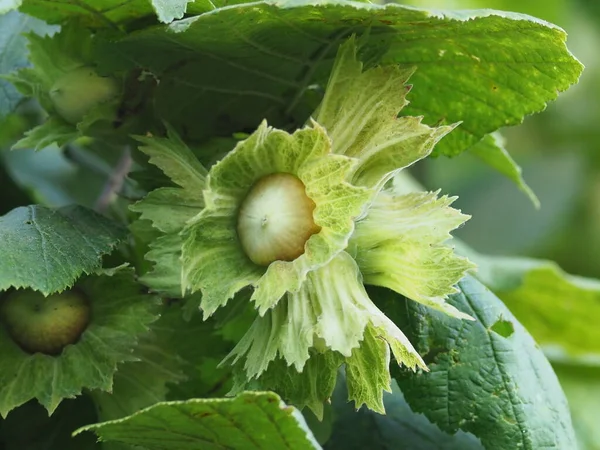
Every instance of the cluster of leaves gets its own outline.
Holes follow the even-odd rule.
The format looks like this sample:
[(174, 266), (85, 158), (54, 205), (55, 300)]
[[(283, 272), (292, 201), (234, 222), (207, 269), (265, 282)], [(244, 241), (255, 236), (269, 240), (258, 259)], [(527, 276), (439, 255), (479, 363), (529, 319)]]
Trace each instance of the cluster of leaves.
[[(16, 149), (2, 154), (2, 165), (16, 192), (28, 191), (38, 205), (15, 208), (0, 217), (0, 288), (7, 297), (16, 289), (31, 289), (47, 295), (73, 289), (84, 292), (91, 304), (91, 322), (79, 339), (56, 356), (23, 351), (3, 327), (0, 334), (0, 439), (17, 449), (31, 429), (38, 433), (31, 442), (52, 442), (53, 448), (108, 448), (120, 445), (147, 448), (424, 448), (573, 448), (576, 443), (566, 400), (550, 363), (517, 318), (541, 317), (531, 326), (538, 342), (578, 352), (592, 341), (564, 330), (559, 337), (551, 325), (553, 312), (542, 309), (543, 293), (560, 289), (563, 306), (583, 292), (594, 306), (600, 289), (575, 281), (547, 263), (497, 260), (463, 249), (479, 266), (478, 274), (462, 276), (471, 265), (440, 244), (466, 218), (448, 206), (453, 199), (414, 191), (401, 169), (430, 154), (454, 156), (468, 150), (505, 175), (536, 201), (495, 132), (539, 111), (577, 80), (582, 67), (566, 49), (563, 30), (527, 16), (489, 11), (435, 13), (411, 8), (332, 0), (236, 3), (201, 1), (74, 2), (25, 0), (0, 4), (14, 10), (0, 16), (0, 121), (0, 145)], [(277, 306), (266, 299), (283, 287), (237, 256), (222, 211), (235, 187), (271, 165), (281, 171), (307, 144), (324, 158), (298, 174), (317, 181), (306, 186), (327, 205), (329, 188), (345, 192), (338, 215), (356, 216), (368, 197), (370, 211), (356, 229), (322, 225), (329, 233), (311, 257), (326, 260), (309, 280), (317, 286), (339, 276), (351, 297), (361, 296), (360, 313), (379, 317), (365, 330), (363, 347), (335, 347), (326, 340), (339, 331), (319, 329), (316, 317), (301, 324), (325, 342), (316, 354), (313, 347), (293, 349), (276, 325), (292, 295)], [(356, 36), (364, 66), (337, 58), (351, 36)], [(373, 239), (380, 220), (393, 217), (404, 238), (394, 242), (383, 230)], [(101, 101), (86, 102), (86, 85), (64, 81), (74, 70), (85, 75)], [(345, 379), (351, 399), (381, 413), (346, 411)], [(232, 350), (237, 359), (247, 358), (243, 368), (217, 364)], [(390, 380), (388, 342), (399, 363), (423, 369), (414, 372), (394, 364)], [(413, 279), (387, 274), (382, 265), (404, 269)], [(383, 115), (370, 123), (363, 104)], [(302, 128), (312, 115), (322, 125)], [(36, 401), (52, 416), (40, 419)], [(206, 322), (197, 311), (199, 304), (211, 316)], [(308, 405), (323, 421), (299, 409)], [(94, 443), (88, 430), (107, 442)], [(358, 125), (339, 111), (363, 120)], [(74, 439), (64, 437), (83, 425)], [(233, 387), (238, 396), (222, 398)], [(283, 132), (260, 125), (265, 120)], [(246, 285), (263, 287), (249, 294)], [(266, 319), (276, 324), (265, 333)], [(393, 386), (401, 390), (381, 398)], [(356, 146), (360, 138), (372, 147)]]

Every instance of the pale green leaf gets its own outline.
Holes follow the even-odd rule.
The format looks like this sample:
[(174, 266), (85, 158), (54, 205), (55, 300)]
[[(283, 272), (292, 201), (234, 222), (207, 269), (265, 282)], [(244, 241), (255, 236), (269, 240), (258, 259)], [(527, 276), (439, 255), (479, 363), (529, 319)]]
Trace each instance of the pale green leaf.
[[(0, 16), (0, 74), (5, 75), (16, 69), (24, 67), (28, 65), (26, 45), (26, 39), (23, 33), (28, 32), (33, 32), (41, 34), (45, 34), (53, 32), (55, 28), (47, 25), (43, 22), (36, 19), (14, 11)], [(17, 91), (8, 81), (0, 79), (0, 117), (5, 116), (13, 110), (21, 99), (21, 95)], [(19, 5), (16, 0), (0, 0), (0, 14)]]
[(340, 46), (325, 92), (323, 101), (315, 113), (315, 120), (325, 128), (332, 141), (333, 152), (361, 160), (351, 177), (353, 184), (366, 186), (378, 190), (398, 171), (429, 155), (437, 141), (454, 128), (452, 127), (431, 128), (421, 123), (421, 118), (411, 117), (396, 118), (407, 102), (405, 98), (409, 88), (405, 84), (415, 68), (401, 69), (396, 66), (377, 67), (363, 72), (363, 65), (357, 58), (357, 48), (354, 36)]
[(113, 385), (113, 376), (120, 362), (137, 360), (132, 352), (140, 336), (146, 332), (149, 324), (157, 318), (157, 298), (140, 293), (140, 287), (133, 279), (133, 271), (128, 268), (89, 276), (77, 282), (77, 287), (90, 299), (92, 320), (77, 343), (65, 347), (61, 354), (52, 356), (40, 353), (30, 354), (23, 351), (8, 335), (4, 327), (0, 327), (0, 414), (5, 417), (13, 408), (35, 398), (52, 414), (63, 398), (70, 398), (81, 393), (82, 389), (99, 389), (110, 392)]
[[(449, 297), (448, 302), (463, 312), (477, 318), (476, 322), (460, 321), (401, 297), (388, 291), (373, 290), (372, 295), (385, 312), (403, 328), (429, 367), (430, 372), (415, 374), (403, 371), (394, 375), (412, 410), (424, 414), (444, 431), (454, 433), (459, 429), (476, 435), (487, 450), (524, 449), (575, 449), (576, 443), (567, 402), (551, 366), (531, 336), (497, 297), (473, 277), (468, 276), (458, 284), (460, 292)], [(498, 321), (511, 322), (514, 330), (510, 335), (495, 333), (494, 326)]]
[(26, 132), (24, 137), (13, 145), (12, 149), (28, 149), (41, 150), (54, 144), (60, 147), (62, 147), (68, 143), (73, 141), (81, 136), (78, 130), (72, 125), (65, 122), (59, 117), (51, 116), (44, 123)]
[(523, 258), (497, 257), (480, 255), (473, 252), (466, 251), (471, 259), (478, 264), (477, 278), (496, 294), (542, 346), (549, 352), (565, 352), (567, 357), (578, 358), (600, 353), (600, 329), (590, 324), (590, 318), (600, 317), (600, 281), (567, 275), (555, 262)]
[(164, 23), (169, 23), (176, 19), (182, 19), (185, 13), (188, 5), (188, 3), (194, 3), (194, 0), (151, 0), (152, 5), (160, 21)]
[(456, 198), (444, 196), (438, 198), (437, 193), (423, 193), (399, 194), (393, 188), (383, 191), (376, 197), (365, 218), (357, 222), (356, 228), (350, 243), (350, 252), (354, 254), (366, 284), (382, 286), (389, 288), (411, 299), (455, 317), (466, 319), (472, 319), (446, 302), (445, 298), (450, 294), (458, 292), (454, 286), (474, 265), (465, 258), (457, 255), (452, 248), (443, 243), (451, 238), (450, 232), (466, 221), (469, 217), (449, 206)]
[(431, 125), (462, 123), (454, 132), (439, 143), (435, 153), (455, 155), (479, 142), (485, 135), (505, 126), (519, 124), (527, 115), (544, 110), (546, 104), (577, 81), (583, 66), (565, 49), (566, 33), (559, 28), (525, 15), (488, 10), (462, 12), (421, 10), (393, 4), (382, 5), (334, 0), (310, 1), (289, 0), (276, 2), (256, 2), (215, 9), (209, 13), (131, 34), (115, 44), (114, 52), (128, 58), (133, 65), (149, 69), (162, 79), (156, 91), (156, 105), (166, 120), (186, 130), (192, 139), (209, 137), (218, 128), (222, 136), (243, 129), (254, 129), (264, 117), (275, 126), (282, 127), (292, 120), (297, 126), (303, 124), (317, 105), (338, 47), (350, 34), (356, 34), (364, 44), (361, 56), (369, 62), (418, 68), (410, 80), (414, 87), (408, 97), (411, 102), (403, 111), (403, 115), (424, 116), (424, 123)]
[(494, 133), (484, 137), (481, 141), (468, 150), (484, 162), (504, 175), (516, 184), (521, 191), (527, 195), (536, 208), (540, 207), (539, 199), (531, 189), (525, 182), (522, 176), (522, 170), (509, 154), (505, 148), (505, 142), (502, 136), (498, 133)]
[(254, 449), (277, 450), (299, 450), (320, 449), (300, 413), (292, 407), (286, 406), (275, 393), (252, 393), (248, 392), (231, 399), (195, 399), (186, 401), (162, 403), (146, 409), (126, 418), (85, 427), (75, 432), (91, 431), (97, 434), (101, 441), (117, 441), (125, 444), (141, 446), (149, 450), (195, 450), (200, 448), (208, 450), (226, 448), (233, 450), (245, 450), (250, 444)]
[[(252, 298), (262, 314), (276, 303), (287, 292), (294, 292), (299, 289), (308, 272), (326, 263), (337, 253), (343, 250), (354, 227), (354, 218), (360, 214), (370, 194), (366, 189), (353, 186), (345, 181), (356, 160), (344, 156), (331, 154), (330, 141), (324, 129), (315, 123), (292, 134), (271, 128), (264, 122), (257, 130), (211, 169), (205, 194), (206, 209), (190, 222), (184, 233), (185, 240), (183, 250), (184, 287), (193, 292), (201, 290), (203, 295), (202, 308), (207, 316), (223, 305), (240, 289), (251, 284), (256, 287)], [(291, 261), (275, 261), (266, 269), (253, 263), (243, 251), (237, 233), (237, 215), (241, 204), (256, 181), (271, 173), (289, 173), (295, 175), (303, 182), (307, 195), (316, 205), (313, 215), (315, 224), (321, 227), (321, 231), (311, 236), (305, 244), (305, 253)]]
[(83, 272), (89, 274), (101, 267), (101, 256), (111, 252), (117, 243), (125, 237), (124, 230), (111, 221), (90, 210), (77, 206), (72, 206), (54, 210), (35, 205), (15, 209), (0, 218), (0, 291), (13, 287), (22, 287), (40, 291), (46, 295), (70, 287)]

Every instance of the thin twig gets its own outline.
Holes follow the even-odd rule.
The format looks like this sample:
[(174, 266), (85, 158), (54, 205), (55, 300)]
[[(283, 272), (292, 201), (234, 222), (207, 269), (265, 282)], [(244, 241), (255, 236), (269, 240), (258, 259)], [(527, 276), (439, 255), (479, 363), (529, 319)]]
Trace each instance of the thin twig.
[(122, 155), (110, 176), (105, 184), (102, 192), (98, 198), (94, 207), (95, 211), (101, 213), (106, 211), (114, 195), (118, 193), (122, 189), (123, 185), (132, 165), (131, 153), (129, 147), (125, 147)]

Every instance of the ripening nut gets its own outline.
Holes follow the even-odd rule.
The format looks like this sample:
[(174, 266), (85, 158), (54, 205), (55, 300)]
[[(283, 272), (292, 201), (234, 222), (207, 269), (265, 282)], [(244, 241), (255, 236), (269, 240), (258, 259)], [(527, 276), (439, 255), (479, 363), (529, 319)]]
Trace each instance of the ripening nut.
[(292, 261), (304, 253), (306, 241), (314, 234), (320, 232), (320, 227), (314, 223), (313, 214), (315, 204), (306, 193), (305, 187), (301, 180), (289, 173), (275, 173), (259, 179), (251, 188), (247, 196), (242, 203), (238, 215), (237, 231), (242, 247), (249, 258), (257, 265), (266, 266), (277, 260)]
[(27, 289), (12, 292), (2, 299), (0, 305), (0, 318), (13, 340), (24, 350), (30, 353), (42, 353), (50, 355), (58, 355), (67, 345), (76, 343), (89, 323), (91, 314), (89, 302), (81, 292), (73, 290), (44, 297), (41, 293)]
[(52, 87), (49, 92), (50, 97), (56, 111), (63, 119), (72, 124), (76, 124), (80, 122), (87, 113), (96, 106), (100, 104), (111, 100), (119, 95), (119, 87), (117, 83), (113, 78), (100, 76), (91, 68), (86, 66), (82, 66), (67, 73), (58, 79)]

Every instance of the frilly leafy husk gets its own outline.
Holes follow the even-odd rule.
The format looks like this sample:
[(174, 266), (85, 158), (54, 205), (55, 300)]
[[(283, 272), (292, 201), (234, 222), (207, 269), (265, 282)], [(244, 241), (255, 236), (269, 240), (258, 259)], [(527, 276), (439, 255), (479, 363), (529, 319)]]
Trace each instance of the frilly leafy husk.
[(63, 399), (72, 398), (81, 393), (83, 389), (97, 389), (108, 391), (112, 389), (114, 375), (118, 363), (137, 360), (133, 352), (138, 341), (138, 337), (147, 331), (149, 324), (158, 319), (157, 298), (143, 293), (134, 278), (132, 269), (118, 268), (111, 270), (102, 270), (96, 274), (84, 277), (76, 284), (76, 288), (84, 293), (89, 300), (92, 308), (90, 323), (77, 342), (64, 348), (59, 356), (51, 356), (38, 353), (30, 354), (23, 351), (10, 337), (4, 327), (0, 327), (0, 414), (5, 417), (12, 409), (32, 399), (37, 399), (51, 414)]

